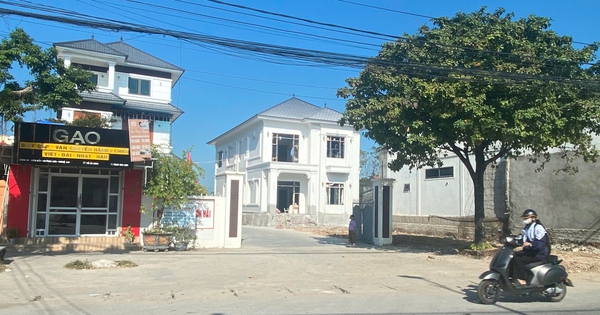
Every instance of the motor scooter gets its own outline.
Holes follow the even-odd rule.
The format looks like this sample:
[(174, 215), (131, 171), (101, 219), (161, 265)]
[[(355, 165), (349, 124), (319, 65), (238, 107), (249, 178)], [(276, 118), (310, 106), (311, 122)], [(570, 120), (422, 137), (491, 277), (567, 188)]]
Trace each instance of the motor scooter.
[(515, 295), (520, 295), (539, 294), (545, 297), (550, 301), (557, 302), (561, 301), (565, 297), (567, 290), (567, 286), (573, 286), (572, 282), (568, 279), (568, 275), (557, 256), (549, 255), (546, 261), (535, 262), (526, 265), (527, 284), (521, 284), (515, 279), (510, 279), (510, 270), (515, 248), (523, 245), (522, 235), (516, 236), (506, 236), (501, 238), (501, 241), (504, 245), (495, 255), (489, 265), (490, 270), (480, 275), (479, 279), (482, 279), (478, 286), (477, 291), (478, 296), (481, 302), (485, 304), (495, 304), (499, 299), (502, 291)]

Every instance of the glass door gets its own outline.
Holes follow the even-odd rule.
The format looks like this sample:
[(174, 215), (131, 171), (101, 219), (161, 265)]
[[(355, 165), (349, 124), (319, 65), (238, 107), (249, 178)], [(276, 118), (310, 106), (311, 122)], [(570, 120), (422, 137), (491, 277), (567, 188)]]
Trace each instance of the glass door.
[(119, 199), (119, 172), (104, 170), (67, 170), (41, 169), (38, 176), (35, 229), (36, 236), (69, 236), (92, 235), (116, 235), (117, 218)]

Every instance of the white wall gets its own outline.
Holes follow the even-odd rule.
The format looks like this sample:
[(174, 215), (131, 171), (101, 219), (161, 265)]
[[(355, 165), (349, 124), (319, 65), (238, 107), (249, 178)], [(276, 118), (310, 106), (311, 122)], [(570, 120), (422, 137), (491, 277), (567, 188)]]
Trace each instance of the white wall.
[[(443, 167), (454, 167), (454, 176), (441, 178), (430, 179), (426, 179), (426, 168), (411, 171), (406, 167), (397, 172), (386, 169), (383, 175), (384, 178), (390, 178), (395, 180), (393, 188), (393, 214), (398, 215), (414, 215), (427, 216), (431, 215), (448, 216), (462, 216), (474, 214), (473, 185), (467, 170), (460, 160), (454, 155), (442, 159), (443, 163)], [(404, 191), (405, 185), (410, 185), (409, 191)], [(387, 161), (381, 161), (383, 165), (387, 165)]]

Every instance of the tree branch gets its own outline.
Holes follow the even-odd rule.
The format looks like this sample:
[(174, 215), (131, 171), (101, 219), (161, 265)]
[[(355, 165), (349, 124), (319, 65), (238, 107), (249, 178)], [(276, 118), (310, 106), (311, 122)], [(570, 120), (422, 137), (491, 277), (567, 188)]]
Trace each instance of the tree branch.
[(20, 98), (27, 94), (33, 93), (33, 91), (34, 91), (32, 86), (28, 86), (25, 88), (20, 90), (14, 91), (12, 92), (15, 94)]
[(475, 176), (475, 171), (468, 157), (468, 151), (467, 147), (466, 147), (462, 149), (458, 147), (453, 143), (449, 142), (448, 144), (450, 147), (452, 152), (456, 154), (466, 167), (469, 172), (469, 173), (473, 180), (474, 180)]

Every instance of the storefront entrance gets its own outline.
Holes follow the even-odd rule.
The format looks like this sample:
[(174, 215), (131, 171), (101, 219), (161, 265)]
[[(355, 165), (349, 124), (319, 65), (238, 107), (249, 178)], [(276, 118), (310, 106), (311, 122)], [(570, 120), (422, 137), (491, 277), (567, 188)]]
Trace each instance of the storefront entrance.
[(69, 236), (92, 235), (115, 235), (117, 230), (120, 199), (120, 171), (115, 170), (74, 168), (36, 168), (34, 173), (35, 191), (33, 203), (34, 207), (34, 228), (36, 236)]

